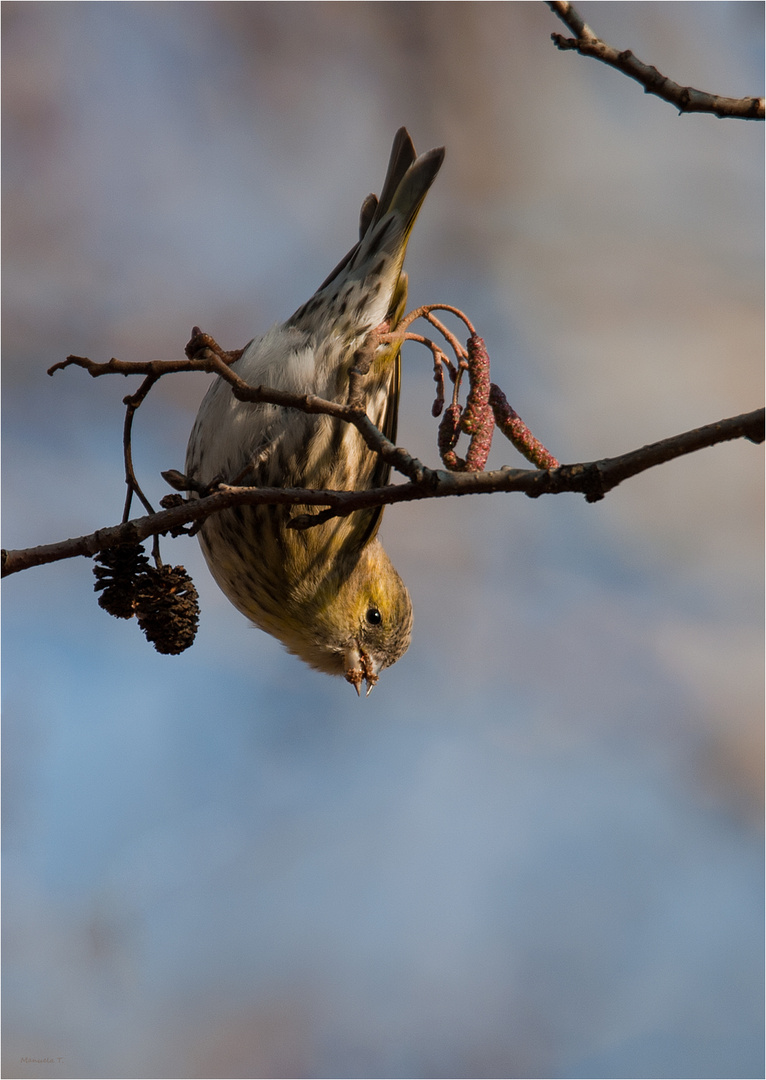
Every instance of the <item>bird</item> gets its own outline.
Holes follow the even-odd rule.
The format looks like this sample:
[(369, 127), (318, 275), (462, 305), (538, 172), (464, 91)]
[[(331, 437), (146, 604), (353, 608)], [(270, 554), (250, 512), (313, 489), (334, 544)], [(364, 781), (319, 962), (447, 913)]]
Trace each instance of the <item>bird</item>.
[[(363, 681), (368, 695), (384, 669), (396, 662), (410, 645), (413, 618), (410, 594), (385, 551), (378, 535), (384, 507), (359, 510), (301, 530), (288, 527), (294, 511), (317, 512), (310, 506), (240, 505), (209, 516), (199, 530), (200, 545), (213, 578), (237, 610), (317, 671), (345, 677), (359, 693)], [(401, 269), (413, 224), (444, 159), (443, 146), (418, 155), (405, 127), (396, 132), (380, 196), (370, 195), (362, 202), (358, 241), (313, 294), (291, 317), (251, 341), (231, 367), (245, 382), (345, 403), (355, 354), (377, 327), (393, 332), (405, 311), (408, 277)], [(201, 403), (188, 443), (185, 473), (197, 491), (217, 482), (277, 487), (360, 491), (388, 483), (390, 469), (364, 442), (356, 427), (332, 417), (264, 403), (237, 401), (227, 381), (217, 378)], [(364, 382), (367, 415), (393, 443), (396, 438), (401, 375), (400, 344), (378, 344)]]

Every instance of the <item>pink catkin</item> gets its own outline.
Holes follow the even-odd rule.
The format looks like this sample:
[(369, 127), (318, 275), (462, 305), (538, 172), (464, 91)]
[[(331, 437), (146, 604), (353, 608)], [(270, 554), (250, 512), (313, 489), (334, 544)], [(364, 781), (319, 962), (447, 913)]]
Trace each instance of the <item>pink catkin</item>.
[(471, 438), (465, 464), (466, 471), (481, 471), (485, 468), (491, 447), (494, 428), (494, 419), (491, 409), (487, 406), (481, 425)]
[(432, 416), (436, 417), (440, 416), (444, 407), (445, 397), (445, 387), (444, 372), (442, 364), (440, 360), (436, 358), (434, 369), (434, 380), (437, 385), (437, 392), (436, 397), (432, 406)]
[(550, 469), (559, 467), (558, 461), (531, 432), (508, 402), (504, 394), (495, 384), (491, 384), (489, 400), (498, 427), (524, 457), (540, 469)]
[(465, 471), (465, 462), (455, 454), (454, 449), (460, 434), (460, 424), (462, 408), (459, 404), (454, 403), (446, 408), (438, 429), (438, 446), (440, 457), (446, 468), (452, 471)]
[(490, 452), (494, 427), (494, 418), (489, 402), (491, 385), (490, 380), (490, 363), (488, 353), (483, 339), (473, 332), (468, 339), (468, 370), (470, 387), (465, 410), (461, 422), (461, 429), (472, 437), (466, 457), (465, 467), (466, 471), (479, 471), (484, 469)]
[(468, 369), (470, 389), (461, 422), (461, 428), (466, 434), (473, 435), (485, 427), (485, 417), (488, 407), (490, 391), (490, 371), (489, 358), (483, 339), (474, 333), (468, 338)]

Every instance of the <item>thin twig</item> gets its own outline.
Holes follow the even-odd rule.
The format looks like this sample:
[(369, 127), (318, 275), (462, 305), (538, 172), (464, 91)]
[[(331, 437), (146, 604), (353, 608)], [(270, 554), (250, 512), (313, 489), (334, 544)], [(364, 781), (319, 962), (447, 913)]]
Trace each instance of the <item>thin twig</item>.
[(432, 313), (437, 310), (450, 312), (463, 321), (468, 330), (469, 334), (474, 334), (475, 330), (472, 324), (463, 311), (451, 305), (441, 304), (430, 304), (414, 309), (400, 320), (395, 331), (391, 335), (389, 340), (417, 340), (417, 336), (408, 334), (409, 326), (419, 318), (423, 318), (432, 324), (447, 341), (458, 359), (467, 357), (467, 351), (457, 337), (439, 320)]
[[(122, 521), (128, 521), (132, 502), (133, 493), (137, 494), (144, 507), (150, 514), (155, 512), (153, 507), (145, 495), (139, 484), (135, 474), (132, 456), (132, 427), (134, 416), (140, 402), (136, 403), (132, 398), (128, 397), (124, 399), (126, 410), (123, 433), (123, 449), (125, 472), (125, 481), (127, 489)], [(157, 380), (151, 379), (152, 383)]]
[(116, 358), (102, 363), (78, 356), (70, 356), (49, 368), (49, 375), (72, 364), (83, 368), (94, 378), (109, 374), (160, 376), (178, 372), (200, 371), (217, 374), (231, 385), (234, 396), (244, 402), (274, 404), (312, 414), (328, 415), (354, 425), (369, 448), (395, 469), (415, 482), (420, 482), (429, 471), (417, 460), (395, 446), (369, 419), (362, 407), (334, 402), (312, 394), (302, 395), (263, 386), (250, 386), (235, 373), (216, 353), (207, 350), (197, 356), (183, 360), (122, 361)]
[(675, 105), (681, 113), (703, 112), (712, 114), (720, 118), (734, 118), (763, 120), (766, 113), (764, 97), (729, 98), (679, 85), (659, 72), (656, 68), (641, 61), (629, 50), (618, 50), (597, 37), (568, 0), (548, 0), (548, 5), (577, 37), (571, 39), (555, 32), (550, 36), (560, 50), (574, 50), (585, 56), (589, 56), (615, 68), (641, 84), (645, 91)]

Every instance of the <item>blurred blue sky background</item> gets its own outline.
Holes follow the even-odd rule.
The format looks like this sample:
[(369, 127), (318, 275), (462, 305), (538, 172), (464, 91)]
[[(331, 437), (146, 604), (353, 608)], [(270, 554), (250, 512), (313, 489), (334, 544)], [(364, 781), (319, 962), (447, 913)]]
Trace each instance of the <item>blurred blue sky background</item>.
[[(763, 1075), (762, 598), (762, 450), (744, 441), (705, 451), (635, 478), (594, 506), (579, 498), (478, 497), (388, 509), (382, 536), (414, 599), (416, 632), (409, 653), (361, 703), (348, 685), (312, 672), (243, 620), (216, 589), (192, 539), (164, 542), (164, 558), (187, 565), (201, 591), (202, 619), (196, 646), (180, 657), (159, 657), (133, 624), (110, 619), (97, 605), (88, 560), (35, 568), (4, 583), (4, 1077), (754, 1077)], [(179, 356), (195, 322), (231, 349), (293, 312), (354, 241), (360, 200), (381, 183), (394, 130), (406, 123), (419, 150), (445, 143), (448, 157), (417, 224), (408, 256), (412, 304), (443, 300), (465, 309), (488, 342), (495, 379), (536, 433), (565, 462), (608, 456), (760, 405), (763, 395), (763, 125), (677, 113), (613, 70), (554, 48), (549, 35), (563, 28), (543, 3), (3, 3), (4, 547), (43, 544), (120, 520), (122, 398), (134, 384), (45, 369), (68, 353), (135, 360)], [(681, 82), (731, 96), (762, 93), (763, 5), (759, 3), (582, 3), (594, 31)], [(166, 492), (159, 470), (183, 467), (185, 443), (207, 378), (165, 379), (137, 415), (136, 468), (155, 503)], [(430, 463), (437, 462), (429, 356), (413, 347), (405, 355), (400, 442)], [(498, 436), (490, 464), (523, 464)]]

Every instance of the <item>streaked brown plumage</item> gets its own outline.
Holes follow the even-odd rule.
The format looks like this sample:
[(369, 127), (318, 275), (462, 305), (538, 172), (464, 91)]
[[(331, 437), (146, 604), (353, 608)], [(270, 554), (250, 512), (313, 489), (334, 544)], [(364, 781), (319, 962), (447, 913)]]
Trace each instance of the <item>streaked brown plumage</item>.
[[(317, 512), (314, 507), (239, 507), (207, 518), (199, 538), (213, 576), (234, 605), (258, 626), (279, 639), (292, 651), (318, 670), (345, 676), (358, 690), (363, 680), (371, 690), (380, 670), (394, 663), (407, 649), (411, 636), (412, 610), (409, 595), (377, 537), (383, 508), (355, 512), (303, 531), (285, 528), (293, 514)], [(407, 284), (402, 265), (409, 235), (422, 202), (443, 161), (443, 148), (417, 156), (407, 131), (397, 131), (380, 199), (369, 195), (362, 207), (359, 241), (310, 298), (291, 318), (251, 342), (233, 368), (247, 382), (344, 402), (352, 358), (370, 331), (386, 321), (393, 330), (405, 309)], [(188, 443), (186, 471), (203, 484), (217, 478), (253, 485), (345, 490), (361, 490), (388, 482), (389, 469), (366, 446), (355, 428), (327, 416), (310, 415), (276, 406), (238, 402), (225, 382), (217, 380), (204, 398)], [(395, 441), (400, 383), (400, 356), (397, 348), (379, 346), (365, 382), (368, 416)]]

